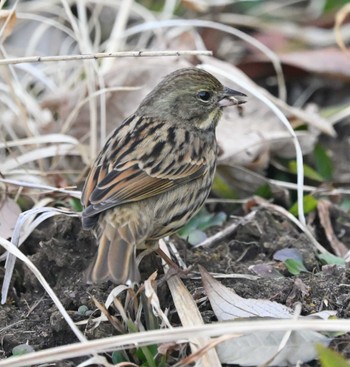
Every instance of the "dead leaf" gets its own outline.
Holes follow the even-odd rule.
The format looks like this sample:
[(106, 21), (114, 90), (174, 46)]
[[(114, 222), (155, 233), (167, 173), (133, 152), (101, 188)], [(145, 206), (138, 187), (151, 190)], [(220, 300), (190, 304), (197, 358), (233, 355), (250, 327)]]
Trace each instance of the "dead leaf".
[(231, 320), (236, 318), (255, 317), (268, 317), (288, 319), (292, 318), (293, 314), (293, 310), (279, 303), (267, 300), (246, 299), (239, 296), (231, 289), (224, 286), (210, 275), (204, 268), (200, 266), (200, 270), (204, 288), (208, 297), (213, 310), (219, 321)]
[[(4, 29), (1, 35), (0, 36), (0, 42), (3, 43), (8, 36), (12, 34), (13, 29), (16, 22), (16, 12), (13, 10), (7, 10), (1, 9), (0, 12), (0, 29)], [(2, 27), (6, 26), (5, 27), (5, 28)]]
[(321, 226), (323, 227), (324, 231), (329, 242), (336, 255), (343, 258), (348, 253), (348, 249), (343, 242), (342, 242), (336, 237), (331, 221), (330, 213), (330, 209), (332, 205), (329, 201), (323, 200), (319, 200), (317, 204), (317, 208)]
[(298, 361), (303, 362), (307, 362), (316, 358), (317, 354), (315, 347), (316, 343), (321, 343), (326, 346), (330, 343), (330, 339), (319, 333), (307, 330), (307, 331), (292, 332), (286, 346), (276, 355), (281, 341), (284, 336), (285, 332), (280, 331), (270, 332), (261, 331), (246, 335), (224, 342), (216, 347), (221, 363), (234, 364), (238, 364), (242, 366), (256, 366), (261, 364), (268, 360), (273, 359), (269, 366), (284, 366), (297, 365)]
[[(282, 331), (275, 332), (270, 332), (260, 331), (244, 335), (219, 344), (216, 348), (221, 362), (231, 364), (238, 364), (244, 366), (260, 365), (265, 362), (271, 360), (268, 365), (271, 366), (281, 366), (294, 365), (299, 361), (306, 362), (316, 358), (317, 354), (314, 347), (316, 343), (329, 344), (331, 340), (319, 333), (307, 330), (303, 331), (292, 332), (283, 348), (280, 350), (280, 345), (286, 333)], [(203, 284), (213, 310), (219, 321), (230, 320), (240, 317), (264, 317), (288, 319), (293, 318), (293, 310), (281, 304), (267, 300), (263, 300), (245, 299), (239, 296), (232, 290), (224, 286), (213, 278), (202, 266), (200, 268)]]
[(157, 271), (150, 275), (150, 276), (144, 283), (145, 291), (145, 295), (147, 298), (149, 303), (151, 304), (153, 312), (156, 317), (160, 317), (164, 323), (168, 328), (171, 328), (171, 325), (166, 315), (161, 308), (159, 299), (154, 284), (157, 276)]
[(0, 236), (6, 239), (12, 238), (13, 231), (16, 224), (18, 218), (21, 212), (20, 208), (15, 201), (7, 197), (0, 203)]
[(257, 264), (249, 266), (249, 270), (254, 273), (263, 278), (280, 278), (284, 276), (275, 268), (272, 265), (268, 264)]
[[(167, 279), (167, 281), (173, 300), (176, 309), (182, 325), (185, 326), (194, 326), (204, 324), (202, 316), (194, 299), (178, 275), (173, 275)], [(221, 365), (215, 349), (210, 349), (200, 359), (200, 366), (205, 367), (213, 367)], [(190, 345), (192, 353), (196, 353), (200, 349), (204, 347), (205, 348), (210, 340), (206, 337), (201, 335), (197, 335), (191, 339)], [(160, 247), (168, 256), (169, 254), (167, 247), (164, 240), (160, 240)], [(169, 271), (165, 268), (166, 273)]]
[(279, 55), (283, 63), (291, 65), (313, 73), (321, 74), (326, 76), (349, 80), (350, 79), (349, 56), (341, 50), (337, 48), (330, 47), (321, 49), (298, 51), (281, 55)]
[(93, 301), (95, 305), (108, 320), (112, 325), (118, 332), (122, 333), (125, 331), (121, 323), (115, 316), (111, 315), (103, 303), (100, 303), (93, 295), (92, 297), (92, 301)]
[(179, 344), (175, 342), (169, 342), (167, 343), (163, 343), (158, 346), (157, 350), (159, 354), (166, 356), (175, 351), (179, 351), (181, 348), (185, 348)]

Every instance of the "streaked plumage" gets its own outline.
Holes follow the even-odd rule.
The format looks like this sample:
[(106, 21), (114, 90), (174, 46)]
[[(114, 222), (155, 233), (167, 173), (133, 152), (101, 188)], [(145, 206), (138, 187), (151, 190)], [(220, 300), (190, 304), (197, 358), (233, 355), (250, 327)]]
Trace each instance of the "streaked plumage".
[(136, 249), (145, 248), (148, 243), (175, 232), (185, 224), (202, 206), (209, 193), (216, 167), (217, 144), (215, 138), (215, 128), (220, 118), (224, 106), (244, 103), (238, 98), (245, 95), (222, 86), (220, 82), (210, 74), (202, 70), (194, 68), (186, 68), (177, 71), (167, 76), (142, 102), (137, 111), (113, 131), (92, 167), (84, 186), (82, 200), (84, 206), (83, 217), (83, 226), (94, 230), (99, 245), (96, 259), (88, 270), (87, 281), (95, 283), (111, 280), (116, 283), (124, 283), (140, 280), (135, 260), (136, 256)]

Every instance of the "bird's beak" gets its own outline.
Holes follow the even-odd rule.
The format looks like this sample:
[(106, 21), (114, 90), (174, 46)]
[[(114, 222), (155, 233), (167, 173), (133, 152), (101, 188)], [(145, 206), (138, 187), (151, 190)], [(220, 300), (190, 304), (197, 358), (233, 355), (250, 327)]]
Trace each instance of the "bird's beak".
[(223, 107), (235, 105), (240, 105), (246, 102), (245, 97), (247, 97), (246, 95), (238, 91), (225, 87), (224, 86), (224, 91), (222, 96), (218, 103), (220, 107)]

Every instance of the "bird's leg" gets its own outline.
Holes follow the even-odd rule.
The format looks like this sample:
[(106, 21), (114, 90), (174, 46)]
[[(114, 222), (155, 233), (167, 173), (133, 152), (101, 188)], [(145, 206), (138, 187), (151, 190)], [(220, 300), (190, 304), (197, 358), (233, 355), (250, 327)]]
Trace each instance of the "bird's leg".
[(169, 271), (164, 278), (164, 280), (170, 279), (169, 278), (174, 275), (178, 275), (182, 278), (186, 278), (188, 277), (188, 273), (192, 270), (192, 266), (188, 267), (187, 269), (183, 269), (172, 260), (162, 249), (158, 248), (154, 250), (166, 263), (169, 267)]
[(152, 253), (152, 252), (156, 252), (164, 261), (169, 267), (169, 271), (168, 272), (161, 280), (161, 282), (165, 281), (174, 275), (178, 275), (182, 278), (186, 278), (187, 277), (189, 272), (192, 270), (192, 266), (188, 267), (187, 269), (183, 269), (170, 258), (164, 251), (160, 249), (157, 241), (151, 241), (144, 244), (146, 245), (146, 249), (141, 252), (137, 257), (137, 265), (138, 267), (140, 263), (144, 257)]

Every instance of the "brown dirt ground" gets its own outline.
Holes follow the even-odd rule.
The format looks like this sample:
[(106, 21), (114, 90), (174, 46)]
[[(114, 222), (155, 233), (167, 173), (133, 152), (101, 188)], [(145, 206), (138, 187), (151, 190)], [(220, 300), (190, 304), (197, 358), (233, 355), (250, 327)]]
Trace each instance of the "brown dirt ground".
[[(285, 276), (280, 278), (262, 278), (258, 280), (238, 279), (221, 280), (223, 284), (234, 289), (242, 297), (273, 300), (292, 307), (295, 302), (302, 302), (302, 314), (308, 314), (325, 309), (336, 310), (339, 317), (350, 318), (350, 299), (347, 286), (350, 279), (350, 272), (343, 267), (322, 267), (315, 254), (307, 238), (286, 219), (264, 208), (257, 208), (254, 218), (243, 226), (239, 226), (232, 235), (209, 248), (203, 249), (194, 249), (181, 240), (176, 240), (182, 256), (188, 265), (201, 264), (210, 272), (251, 274), (247, 267), (260, 263), (270, 263)], [(114, 285), (110, 284), (99, 286), (86, 285), (83, 280), (83, 271), (88, 265), (95, 251), (94, 239), (90, 233), (82, 230), (80, 220), (75, 218), (57, 217), (47, 221), (33, 233), (22, 249), (41, 271), (75, 321), (85, 319), (76, 312), (81, 305), (85, 305), (91, 310), (97, 309), (91, 299), (92, 294), (103, 303)], [(9, 357), (14, 346), (28, 342), (36, 351), (77, 341), (51, 301), (30, 271), (18, 261), (7, 303), (0, 307), (1, 342), (0, 346), (1, 358)], [(304, 263), (309, 272), (302, 273), (298, 276), (291, 276), (287, 270), (272, 258), (275, 251), (288, 247), (298, 248), (304, 257)], [(350, 216), (333, 206), (332, 212), (333, 224), (336, 233), (349, 234), (350, 224)], [(350, 339), (348, 334), (333, 339), (332, 346), (343, 353), (346, 357), (350, 358)], [(102, 323), (93, 333), (85, 328), (88, 338), (109, 336), (117, 333), (110, 323)], [(153, 256), (143, 260), (142, 272), (143, 278), (153, 272), (161, 263)], [(203, 291), (201, 281), (186, 279), (186, 286), (195, 297), (200, 297)], [(165, 283), (160, 291), (162, 307), (173, 307), (169, 304), (170, 294)], [(206, 322), (214, 321), (215, 317), (208, 303), (200, 308)], [(61, 362), (56, 365), (74, 366), (80, 361), (76, 360)], [(319, 237), (326, 243), (316, 218), (314, 223)], [(302, 366), (319, 366), (318, 362), (313, 362)], [(306, 293), (301, 291), (300, 284), (306, 285)], [(226, 226), (238, 219), (232, 218), (227, 221)], [(349, 240), (347, 244), (350, 248), (350, 235), (342, 237)]]

